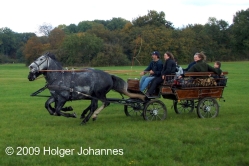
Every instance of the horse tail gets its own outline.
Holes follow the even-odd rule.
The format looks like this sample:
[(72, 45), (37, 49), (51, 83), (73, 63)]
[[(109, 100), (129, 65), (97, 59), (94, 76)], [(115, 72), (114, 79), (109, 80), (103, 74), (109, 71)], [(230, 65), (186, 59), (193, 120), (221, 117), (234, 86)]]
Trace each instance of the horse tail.
[(127, 82), (126, 82), (122, 79), (121, 78), (114, 75), (110, 75), (112, 76), (113, 84), (112, 90), (116, 91), (127, 96), (131, 98), (138, 98), (144, 101), (145, 99), (145, 95), (135, 93), (131, 93), (127, 91), (128, 86)]

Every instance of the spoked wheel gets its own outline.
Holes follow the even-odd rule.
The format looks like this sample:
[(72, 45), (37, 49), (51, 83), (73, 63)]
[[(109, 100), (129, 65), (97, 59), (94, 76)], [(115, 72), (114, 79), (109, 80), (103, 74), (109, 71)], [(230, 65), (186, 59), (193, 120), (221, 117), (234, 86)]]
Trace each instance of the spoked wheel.
[(158, 100), (152, 100), (147, 103), (146, 104), (143, 111), (143, 115), (145, 120), (151, 121), (162, 120), (166, 119), (167, 115), (167, 110), (165, 105), (162, 101)]
[(194, 108), (194, 100), (180, 100), (178, 103), (178, 100), (174, 100), (173, 103), (174, 101), (174, 109), (177, 114), (188, 113), (193, 112)]
[(219, 107), (218, 103), (216, 99), (210, 97), (206, 97), (206, 98), (201, 99), (198, 104), (197, 109), (197, 113), (200, 118), (213, 118), (217, 116), (218, 116), (219, 111)]
[(131, 105), (124, 105), (124, 111), (127, 117), (128, 116), (141, 116), (143, 113), (143, 109), (144, 107), (142, 103), (135, 103)]

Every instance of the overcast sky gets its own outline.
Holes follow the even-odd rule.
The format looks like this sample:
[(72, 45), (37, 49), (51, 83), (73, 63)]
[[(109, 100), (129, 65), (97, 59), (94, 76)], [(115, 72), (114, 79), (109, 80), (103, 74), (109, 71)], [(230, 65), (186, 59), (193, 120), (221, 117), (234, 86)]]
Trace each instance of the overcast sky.
[(32, 32), (36, 33), (38, 31), (38, 27), (44, 23), (51, 24), (54, 28), (61, 24), (69, 25), (74, 24), (78, 25), (79, 22), (88, 20), (91, 21), (96, 19), (101, 20), (109, 20), (115, 17), (120, 17), (130, 21), (140, 16), (147, 15), (149, 10), (154, 10), (158, 12), (164, 11), (165, 15), (165, 19), (172, 22), (175, 28), (182, 27), (189, 24), (197, 24), (195, 23), (203, 24), (207, 23), (209, 17), (214, 17), (218, 19), (226, 21), (231, 25), (233, 18), (237, 11), (245, 10), (249, 8), (249, 0), (121, 0), (47, 0), (2, 0), (0, 3), (0, 28), (7, 27), (11, 29), (12, 31), (20, 33), (27, 32)]

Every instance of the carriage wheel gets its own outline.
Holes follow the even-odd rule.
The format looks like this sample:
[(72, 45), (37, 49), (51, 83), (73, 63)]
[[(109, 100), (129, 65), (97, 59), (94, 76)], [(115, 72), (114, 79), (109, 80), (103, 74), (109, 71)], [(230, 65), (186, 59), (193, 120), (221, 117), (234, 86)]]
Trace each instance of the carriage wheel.
[(178, 103), (178, 100), (175, 100), (173, 101), (174, 105), (174, 109), (177, 114), (188, 113), (193, 112), (194, 108), (194, 100), (180, 100)]
[(197, 109), (197, 113), (200, 118), (213, 118), (217, 116), (218, 116), (219, 110), (219, 106), (217, 100), (211, 97), (207, 97), (202, 99), (201, 99), (198, 104)]
[(142, 103), (137, 103), (131, 106), (132, 105), (124, 105), (124, 111), (127, 117), (128, 116), (139, 116), (143, 114), (143, 109), (144, 107)]
[(146, 104), (144, 109), (143, 112), (144, 119), (150, 121), (162, 120), (166, 119), (167, 115), (167, 110), (165, 105), (162, 101), (158, 100), (152, 100), (147, 103)]

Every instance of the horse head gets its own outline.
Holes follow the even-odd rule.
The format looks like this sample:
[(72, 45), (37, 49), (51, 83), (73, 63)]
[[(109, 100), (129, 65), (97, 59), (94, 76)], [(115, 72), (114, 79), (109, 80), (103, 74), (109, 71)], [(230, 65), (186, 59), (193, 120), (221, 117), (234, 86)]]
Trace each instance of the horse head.
[(38, 58), (33, 62), (29, 65), (30, 72), (29, 73), (28, 77), (29, 81), (34, 81), (39, 75), (43, 74), (42, 70), (48, 70), (50, 62), (49, 62), (53, 57), (54, 59), (54, 55), (50, 54), (51, 53), (47, 53), (43, 55)]

